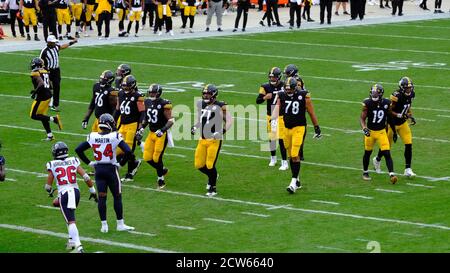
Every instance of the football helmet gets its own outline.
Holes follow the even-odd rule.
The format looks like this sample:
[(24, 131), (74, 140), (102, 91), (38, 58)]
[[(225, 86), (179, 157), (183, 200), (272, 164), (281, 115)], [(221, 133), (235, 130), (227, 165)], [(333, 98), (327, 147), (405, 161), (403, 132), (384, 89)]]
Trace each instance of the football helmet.
[(150, 99), (154, 100), (160, 97), (161, 96), (163, 91), (161, 85), (157, 84), (151, 84), (149, 88), (147, 93), (150, 98)]
[(116, 76), (121, 77), (125, 77), (131, 74), (131, 67), (127, 64), (120, 64), (117, 68), (116, 72)]
[(382, 85), (380, 84), (375, 84), (371, 87), (369, 95), (372, 101), (377, 101), (381, 99), (384, 93), (384, 89)]
[(271, 85), (276, 85), (281, 79), (281, 77), (282, 73), (280, 68), (278, 67), (274, 67), (269, 71), (268, 75), (269, 81)]
[(134, 76), (132, 75), (127, 75), (123, 80), (121, 86), (125, 93), (129, 93), (137, 89), (137, 82)]
[(99, 82), (101, 86), (111, 85), (114, 82), (115, 78), (115, 77), (112, 71), (108, 70), (104, 70), (100, 76)]
[(44, 62), (41, 58), (37, 57), (35, 57), (35, 59), (34, 57), (30, 63), (30, 68), (31, 70), (35, 70), (40, 69), (44, 67)]
[(297, 85), (298, 84), (296, 79), (293, 77), (288, 77), (286, 80), (284, 88), (285, 90), (285, 92), (288, 96), (292, 96), (294, 93), (296, 89)]
[(303, 79), (297, 74), (293, 76), (296, 80), (297, 81), (297, 85), (301, 90), (305, 90), (305, 85)]
[(406, 95), (409, 96), (414, 89), (414, 86), (412, 80), (408, 77), (405, 76), (400, 79), (399, 84), (400, 91)]
[(56, 142), (52, 147), (52, 154), (54, 159), (64, 159), (68, 157), (68, 152), (69, 150), (67, 145), (63, 142)]
[(99, 118), (99, 128), (104, 132), (109, 132), (116, 131), (116, 126), (115, 121), (112, 115), (108, 113), (103, 113)]
[(286, 66), (284, 70), (284, 75), (285, 73), (286, 77), (292, 77), (298, 74), (298, 69), (294, 64), (290, 64)]
[(213, 103), (218, 95), (218, 90), (216, 86), (212, 84), (206, 84), (202, 91), (202, 97), (205, 103)]

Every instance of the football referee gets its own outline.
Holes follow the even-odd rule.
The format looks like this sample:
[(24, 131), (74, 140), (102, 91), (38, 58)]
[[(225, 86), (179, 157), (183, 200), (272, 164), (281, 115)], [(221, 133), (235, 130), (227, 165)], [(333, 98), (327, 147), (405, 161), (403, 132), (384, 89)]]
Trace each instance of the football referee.
[(40, 54), (40, 58), (44, 61), (45, 66), (48, 70), (50, 74), (49, 77), (52, 85), (53, 93), (52, 101), (50, 104), (51, 110), (59, 112), (59, 106), (60, 88), (61, 76), (59, 64), (59, 51), (77, 43), (77, 39), (73, 40), (66, 44), (60, 45), (57, 44), (58, 42), (57, 38), (53, 35), (49, 35), (47, 39), (47, 46), (42, 50)]

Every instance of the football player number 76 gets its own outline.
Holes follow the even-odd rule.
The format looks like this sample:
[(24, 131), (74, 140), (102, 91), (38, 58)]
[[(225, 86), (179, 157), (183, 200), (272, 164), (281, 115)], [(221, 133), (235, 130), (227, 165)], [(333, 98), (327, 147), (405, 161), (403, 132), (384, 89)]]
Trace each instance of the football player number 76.
[(94, 153), (94, 157), (96, 161), (101, 161), (103, 157), (103, 156), (108, 157), (111, 161), (113, 158), (113, 153), (112, 146), (111, 144), (107, 144), (103, 152), (99, 151), (99, 149), (101, 146), (101, 144), (93, 144), (92, 146)]

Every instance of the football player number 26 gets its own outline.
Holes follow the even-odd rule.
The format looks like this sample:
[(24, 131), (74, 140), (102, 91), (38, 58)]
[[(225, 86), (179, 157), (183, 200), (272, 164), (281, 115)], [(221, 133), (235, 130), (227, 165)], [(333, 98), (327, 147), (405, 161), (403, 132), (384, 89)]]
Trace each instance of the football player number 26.
[(76, 183), (76, 167), (72, 166), (68, 166), (67, 168), (62, 167), (58, 167), (55, 171), (57, 174), (56, 179), (58, 183), (58, 185), (65, 185), (69, 183), (74, 184)]
[(103, 152), (102, 153), (99, 149), (101, 146), (101, 144), (93, 144), (92, 146), (94, 153), (94, 157), (96, 161), (101, 161), (103, 157), (103, 156), (108, 157), (111, 161), (113, 158), (113, 153), (112, 146), (111, 144), (107, 144)]

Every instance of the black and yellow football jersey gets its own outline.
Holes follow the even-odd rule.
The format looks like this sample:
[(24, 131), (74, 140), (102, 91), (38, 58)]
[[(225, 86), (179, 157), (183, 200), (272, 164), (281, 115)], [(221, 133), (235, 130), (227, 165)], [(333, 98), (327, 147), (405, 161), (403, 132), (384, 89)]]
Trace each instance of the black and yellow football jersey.
[(95, 83), (93, 86), (93, 96), (91, 100), (89, 108), (94, 109), (96, 118), (99, 118), (102, 114), (106, 113), (113, 114), (115, 108), (114, 107), (110, 102), (111, 98), (110, 97), (112, 96), (117, 97), (118, 93), (114, 88), (110, 86), (106, 87), (107, 88), (101, 87), (101, 83)]
[(389, 111), (390, 100), (383, 97), (381, 101), (374, 101), (368, 98), (363, 101), (363, 106), (367, 107), (367, 126), (370, 130), (374, 130), (376, 131), (386, 129), (387, 120)]
[[(402, 116), (403, 116), (408, 113), (411, 107), (413, 99), (415, 98), (415, 92), (413, 91), (412, 90), (410, 96), (405, 95), (404, 93), (399, 91), (394, 91), (390, 97), (391, 102), (395, 102), (395, 106), (392, 110), (393, 112), (402, 114)], [(400, 125), (404, 123), (407, 119), (403, 117), (401, 117), (403, 118), (393, 117), (393, 123), (396, 125)]]
[(143, 0), (131, 0), (131, 6), (135, 8), (137, 8), (141, 7), (142, 3)]
[[(283, 81), (279, 81), (279, 83), (275, 86), (268, 83), (261, 85), (259, 90), (259, 94), (264, 96), (270, 93), (272, 93), (272, 98), (266, 101), (267, 103), (267, 116), (271, 116), (278, 99), (279, 93), (284, 92), (284, 83)], [(261, 102), (263, 101), (259, 102), (257, 99), (257, 103), (263, 103)], [(281, 111), (280, 110), (280, 115), (282, 115)]]
[(56, 8), (60, 9), (64, 9), (68, 8), (68, 2), (70, 1), (63, 0), (59, 0), (56, 5)]
[(35, 1), (37, 0), (24, 0), (23, 2), (23, 6), (27, 8), (36, 8), (36, 6)]
[(132, 123), (139, 122), (140, 117), (140, 113), (137, 105), (138, 101), (144, 102), (144, 95), (137, 91), (127, 94), (124, 90), (120, 90), (118, 94), (118, 98), (119, 108), (121, 115), (121, 124), (128, 124)]
[(156, 100), (147, 99), (144, 101), (146, 114), (146, 121), (149, 125), (150, 132), (155, 132), (159, 129), (163, 128), (167, 123), (168, 121), (164, 113), (164, 109), (172, 109), (172, 103), (168, 100), (160, 98), (154, 99)]
[(202, 137), (204, 139), (212, 139), (215, 132), (216, 133), (223, 133), (223, 109), (227, 104), (222, 101), (216, 101), (212, 104), (208, 104), (202, 100), (197, 102), (198, 113), (200, 117)]
[(44, 101), (50, 99), (52, 96), (50, 81), (49, 76), (49, 72), (42, 68), (41, 69), (37, 69), (32, 71), (30, 75), (33, 83), (34, 89), (36, 89), (38, 85), (38, 81), (33, 77), (39, 77), (41, 78), (43, 82), (43, 86), (39, 88), (36, 92), (35, 100), (40, 101)]
[[(280, 100), (280, 109), (283, 109), (283, 117), (286, 128), (291, 129), (297, 126), (306, 126), (306, 119), (305, 115), (306, 109), (306, 98), (309, 98), (310, 96), (309, 92), (305, 90), (300, 90), (296, 89), (296, 90), (292, 96), (287, 95), (285, 92), (280, 92), (278, 93)], [(281, 116), (281, 110), (280, 113)]]

